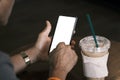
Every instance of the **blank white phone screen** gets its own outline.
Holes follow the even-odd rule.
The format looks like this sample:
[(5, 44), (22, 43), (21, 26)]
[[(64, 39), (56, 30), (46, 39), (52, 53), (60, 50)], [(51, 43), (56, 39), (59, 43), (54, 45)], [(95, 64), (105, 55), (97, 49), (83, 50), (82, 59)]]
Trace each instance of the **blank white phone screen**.
[(56, 27), (54, 35), (52, 41), (50, 49), (50, 53), (54, 48), (57, 48), (55, 47), (59, 44), (57, 43), (64, 42), (65, 42), (65, 44), (69, 45), (71, 40), (72, 35), (75, 27), (75, 25), (77, 18), (75, 17), (63, 16), (59, 16)]

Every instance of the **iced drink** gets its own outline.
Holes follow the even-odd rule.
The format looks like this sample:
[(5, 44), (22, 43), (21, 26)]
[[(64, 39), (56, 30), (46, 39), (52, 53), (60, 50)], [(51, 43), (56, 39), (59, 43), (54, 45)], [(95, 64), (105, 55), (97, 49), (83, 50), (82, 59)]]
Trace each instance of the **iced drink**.
[(83, 60), (83, 66), (84, 74), (87, 78), (87, 80), (104, 80), (108, 75), (107, 61), (108, 59), (109, 53), (108, 51), (110, 47), (110, 42), (107, 38), (100, 36), (96, 36), (97, 41), (98, 45), (98, 46), (97, 48), (93, 37), (94, 36), (88, 36), (80, 40), (79, 44), (81, 48), (81, 52)]

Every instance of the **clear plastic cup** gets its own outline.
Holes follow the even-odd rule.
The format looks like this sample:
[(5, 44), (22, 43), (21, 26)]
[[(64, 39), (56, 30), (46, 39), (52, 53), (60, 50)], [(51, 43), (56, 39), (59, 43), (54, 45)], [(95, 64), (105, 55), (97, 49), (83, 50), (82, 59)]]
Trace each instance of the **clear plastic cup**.
[(109, 53), (108, 49), (109, 50), (111, 42), (110, 44), (110, 42), (107, 38), (100, 36), (96, 36), (97, 41), (98, 45), (98, 46), (97, 48), (93, 37), (94, 36), (88, 36), (80, 40), (79, 44), (81, 48), (81, 52), (83, 60), (83, 64), (84, 74), (87, 78), (89, 80), (104, 80), (105, 77), (108, 76), (107, 62)]

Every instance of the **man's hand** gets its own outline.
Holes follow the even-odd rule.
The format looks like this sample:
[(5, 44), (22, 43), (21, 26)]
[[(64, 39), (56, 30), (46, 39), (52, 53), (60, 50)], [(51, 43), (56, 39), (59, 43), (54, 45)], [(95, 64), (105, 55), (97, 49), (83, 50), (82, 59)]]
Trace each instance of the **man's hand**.
[(48, 36), (51, 30), (51, 25), (49, 21), (46, 21), (46, 25), (47, 23), (46, 27), (39, 35), (36, 43), (35, 46), (39, 51), (38, 55), (37, 53), (37, 58), (43, 60), (48, 60), (48, 52), (51, 40), (50, 36), (49, 38)]
[[(47, 24), (45, 29), (40, 33), (38, 39), (35, 44), (35, 45), (28, 49), (24, 51), (26, 54), (26, 56), (27, 54), (30, 59), (30, 62), (33, 63), (41, 59), (42, 60), (48, 60), (48, 53), (49, 47), (51, 40), (50, 36), (49, 38), (48, 36), (51, 30), (51, 25), (49, 21), (46, 21), (46, 25)], [(20, 53), (17, 54), (11, 57), (11, 61), (14, 67), (14, 71), (17, 73), (21, 71), (27, 66), (23, 58)]]
[(51, 54), (50, 52), (50, 77), (57, 77), (61, 79), (61, 80), (65, 80), (66, 76), (67, 76), (68, 72), (71, 72), (69, 71), (73, 68), (77, 61), (77, 57), (78, 58), (74, 50), (70, 48), (72, 47), (68, 45), (63, 44), (65, 43), (61, 43), (57, 45), (59, 46), (55, 47), (57, 48), (53, 50)]

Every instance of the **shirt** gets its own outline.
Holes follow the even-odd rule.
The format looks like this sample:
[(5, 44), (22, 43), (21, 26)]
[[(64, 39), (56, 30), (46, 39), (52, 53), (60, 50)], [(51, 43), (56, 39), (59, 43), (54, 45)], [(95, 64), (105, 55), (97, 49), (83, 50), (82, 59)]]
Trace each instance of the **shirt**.
[(12, 63), (10, 61), (10, 57), (6, 54), (5, 53), (0, 51), (0, 80), (19, 80), (16, 76), (15, 72), (14, 71)]

